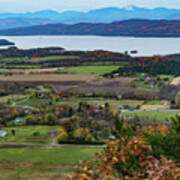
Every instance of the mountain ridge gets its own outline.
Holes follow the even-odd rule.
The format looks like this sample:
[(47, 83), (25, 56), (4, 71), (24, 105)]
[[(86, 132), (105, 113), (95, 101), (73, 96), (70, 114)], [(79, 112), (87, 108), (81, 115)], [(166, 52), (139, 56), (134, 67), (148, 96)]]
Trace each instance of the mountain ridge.
[(0, 30), (5, 29), (15, 28), (22, 27), (28, 27), (36, 25), (41, 25), (59, 23), (67, 24), (88, 23), (111, 23), (115, 21), (119, 21), (131, 19), (148, 19), (159, 20), (163, 19), (168, 20), (180, 20), (180, 9), (170, 9), (162, 7), (155, 8), (153, 9), (143, 8), (131, 5), (123, 8), (113, 7), (107, 7), (98, 9), (94, 9), (87, 12), (79, 11), (75, 11), (71, 10), (60, 12), (49, 9), (39, 11), (22, 13), (0, 13)]
[(39, 26), (35, 26), (23, 28), (19, 28), (3, 30), (0, 31), (0, 35), (7, 36), (19, 36), (24, 35), (22, 36), (39, 35), (87, 35), (110, 36), (120, 36), (143, 37), (180, 37), (180, 20), (154, 20), (130, 19), (132, 20), (116, 21), (118, 22), (108, 23), (86, 23), (68, 24), (64, 24), (60, 23), (56, 24), (51, 24)]

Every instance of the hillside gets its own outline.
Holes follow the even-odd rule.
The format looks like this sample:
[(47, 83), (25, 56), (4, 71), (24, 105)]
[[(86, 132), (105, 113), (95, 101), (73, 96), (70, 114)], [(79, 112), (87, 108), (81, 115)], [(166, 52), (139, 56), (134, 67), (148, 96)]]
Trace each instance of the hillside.
[(147, 19), (162, 20), (160, 19), (171, 20), (180, 20), (180, 10), (178, 9), (169, 9), (160, 7), (158, 8), (150, 9), (133, 6), (126, 6), (128, 7), (120, 8), (114, 7), (110, 7), (98, 9), (94, 9), (87, 12), (79, 11), (75, 11), (71, 10), (60, 12), (52, 10), (43, 10), (34, 12), (16, 13), (0, 13), (0, 30), (3, 29), (15, 28), (20, 27), (27, 27), (37, 25), (41, 25), (57, 23), (73, 24), (80, 23), (113, 23), (111, 22), (126, 20), (134, 18), (135, 19), (143, 19), (141, 18)]
[(147, 20), (131, 19), (133, 20), (128, 20), (117, 22), (107, 24), (99, 23), (94, 24), (92, 23), (82, 23), (70, 25), (64, 24), (51, 24), (39, 26), (35, 26), (23, 28), (18, 28), (6, 30), (2, 30), (0, 31), (0, 35), (14, 36), (23, 35), (91, 35), (112, 36), (123, 36), (144, 37), (180, 37), (180, 20), (175, 20), (171, 21), (165, 20)]
[(16, 17), (12, 17), (14, 18), (10, 18), (2, 19), (0, 17), (0, 29), (7, 29), (21, 27), (27, 27), (37, 25), (41, 25), (57, 23), (57, 21), (49, 20), (50, 19), (38, 18), (32, 18)]
[(8, 41), (4, 39), (0, 39), (0, 46), (8, 46), (15, 45), (15, 43), (11, 42)]

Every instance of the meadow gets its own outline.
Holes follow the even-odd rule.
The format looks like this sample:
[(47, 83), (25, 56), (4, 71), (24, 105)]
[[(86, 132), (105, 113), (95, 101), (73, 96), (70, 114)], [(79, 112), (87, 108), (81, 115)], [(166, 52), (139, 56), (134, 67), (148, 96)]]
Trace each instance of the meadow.
[(118, 69), (118, 68), (122, 66), (118, 65), (86, 65), (88, 66), (83, 66), (71, 67), (65, 68), (65, 69), (58, 72), (62, 73), (78, 74), (99, 74), (99, 75), (101, 74), (102, 75), (106, 73), (109, 73), (113, 71)]
[[(48, 137), (48, 132), (56, 132), (61, 127), (57, 126), (15, 126), (13, 127), (3, 127), (2, 130), (4, 130), (8, 133), (6, 137), (0, 139), (0, 143), (15, 143), (36, 144), (47, 144), (47, 145), (52, 143), (53, 139), (54, 138)], [(14, 130), (15, 130), (15, 135), (12, 135), (11, 131)]]
[(24, 179), (32, 180), (37, 179), (35, 180), (40, 180), (59, 179), (61, 175), (71, 172), (73, 170), (73, 166), (78, 163), (80, 159), (84, 160), (90, 158), (97, 152), (103, 151), (101, 147), (71, 146), (58, 147), (42, 146), (33, 146), (35, 147), (11, 148), (0, 148), (0, 180), (26, 180)]
[(141, 111), (125, 112), (124, 115), (126, 116), (133, 117), (137, 115), (141, 118), (139, 119), (145, 120), (160, 121), (170, 120), (170, 119), (178, 114), (180, 114), (180, 110), (170, 111), (166, 110), (168, 111), (155, 110), (157, 111)]
[(2, 58), (0, 60), (3, 61), (13, 62), (17, 61), (24, 62), (22, 61), (29, 62), (36, 62), (49, 61), (54, 60), (69, 59), (77, 59), (80, 57), (76, 56), (71, 56), (67, 55), (66, 57), (66, 55), (62, 56), (64, 55), (60, 55), (58, 56), (53, 56), (37, 57), (28, 58), (24, 57), (18, 57)]

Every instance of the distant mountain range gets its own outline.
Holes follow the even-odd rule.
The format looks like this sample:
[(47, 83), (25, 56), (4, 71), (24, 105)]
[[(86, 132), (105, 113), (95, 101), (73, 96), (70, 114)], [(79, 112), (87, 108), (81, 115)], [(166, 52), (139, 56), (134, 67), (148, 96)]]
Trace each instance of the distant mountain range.
[(25, 27), (35, 25), (51, 24), (59, 22), (59, 23), (72, 24), (85, 22), (83, 23), (111, 23), (115, 21), (118, 21), (130, 19), (148, 19), (161, 20), (159, 19), (172, 20), (179, 19), (180, 21), (180, 9), (176, 9), (158, 8), (152, 9), (142, 8), (134, 6), (127, 6), (129, 7), (121, 8), (111, 7), (94, 10), (92, 10), (88, 12), (68, 11), (60, 12), (49, 10), (45, 10), (36, 12), (18, 13), (0, 13), (0, 29), (6, 29), (18, 27)]
[(110, 23), (107, 24), (103, 23), (85, 23), (71, 24), (73, 25), (67, 24), (51, 24), (39, 26), (35, 26), (22, 28), (18, 28), (6, 30), (2, 30), (0, 31), (0, 35), (13, 36), (26, 35), (90, 35), (113, 36), (122, 36), (145, 37), (180, 37), (180, 20), (171, 20), (173, 21), (165, 20), (147, 20), (133, 19), (131, 20), (126, 20), (118, 22)]
[(57, 21), (49, 20), (50, 19), (34, 18), (25, 18), (21, 17), (23, 18), (19, 17), (20, 18), (16, 17), (18, 18), (10, 18), (4, 19), (0, 19), (0, 29), (8, 29), (20, 27), (28, 27), (36, 25), (42, 25), (49, 24), (58, 23)]

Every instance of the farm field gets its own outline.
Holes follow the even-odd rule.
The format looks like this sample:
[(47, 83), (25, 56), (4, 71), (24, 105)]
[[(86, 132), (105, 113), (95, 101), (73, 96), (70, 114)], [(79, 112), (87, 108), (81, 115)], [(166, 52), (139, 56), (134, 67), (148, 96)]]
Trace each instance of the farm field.
[[(25, 67), (27, 69), (12, 69), (10, 70), (6, 69), (6, 72), (16, 74), (20, 73), (21, 74), (28, 74), (35, 73), (33, 74), (38, 73), (36, 74), (41, 73), (51, 73), (56, 72), (65, 68), (61, 67), (53, 68), (39, 68), (41, 69), (35, 68), (33, 69), (29, 68), (29, 69)], [(1, 73), (1, 69), (0, 71)]]
[(1, 156), (0, 157), (0, 180), (26, 180), (24, 179), (32, 180), (36, 179), (37, 180), (46, 180), (53, 179), (58, 180), (62, 174), (65, 174), (72, 171), (74, 165), (78, 163), (80, 159), (84, 160), (94, 156), (92, 155), (103, 150), (99, 147), (74, 146), (56, 147), (52, 147), (46, 146), (42, 147), (40, 146), (16, 148), (10, 147), (1, 146), (0, 151)]
[[(87, 102), (89, 104), (95, 104), (104, 105), (107, 101), (111, 106), (115, 107), (120, 106), (130, 106), (134, 107), (142, 105), (144, 101), (138, 100), (114, 100), (106, 98), (63, 98), (56, 102), (58, 104), (71, 104), (72, 106), (76, 106), (81, 102)], [(51, 101), (50, 99), (45, 99), (37, 98), (31, 99), (27, 98), (26, 100), (18, 101), (16, 105), (31, 106), (37, 105), (41, 103), (47, 103)]]
[(80, 66), (74, 67), (64, 68), (66, 69), (59, 71), (62, 73), (77, 74), (102, 74), (109, 73), (113, 71), (118, 69), (118, 68), (122, 66), (118, 65), (88, 65), (86, 66)]
[(180, 85), (180, 77), (177, 77), (173, 79), (171, 83), (171, 85), (176, 85), (174, 86)]
[[(34, 144), (47, 144), (47, 145), (52, 143), (53, 139), (54, 138), (48, 137), (48, 133), (51, 132), (56, 132), (61, 127), (57, 126), (19, 126), (15, 127), (5, 127), (1, 129), (4, 130), (7, 132), (7, 136), (3, 138), (0, 138), (0, 143), (17, 143)], [(15, 130), (16, 134), (14, 135), (12, 135), (11, 131), (12, 129)]]
[(8, 101), (12, 101), (13, 102), (11, 103), (16, 102), (18, 101), (18, 102), (23, 100), (28, 97), (26, 96), (28, 95), (7, 95), (9, 96), (0, 97), (0, 102), (3, 103), (8, 103)]
[(76, 56), (65, 56), (62, 55), (58, 56), (53, 56), (37, 57), (27, 58), (21, 57), (13, 58), (15, 57), (7, 58), (1, 58), (0, 60), (3, 61), (10, 61), (8, 62), (12, 61), (11, 62), (17, 61), (34, 62), (32, 61), (36, 62), (47, 61), (55, 60), (70, 59), (77, 59), (80, 57)]
[(143, 110), (152, 110), (156, 109), (157, 111), (157, 109), (162, 110), (166, 110), (170, 109), (170, 105), (142, 105), (140, 109)]
[(16, 75), (5, 77), (6, 76), (2, 77), (1, 75), (0, 80), (0, 81), (9, 82), (38, 82), (36, 81), (45, 82), (52, 82), (69, 81), (82, 81), (80, 82), (87, 81), (96, 80), (98, 77), (95, 75), (88, 75), (90, 74), (85, 75), (81, 75), (61, 74), (26, 74), (24, 75)]
[[(120, 176), (124, 179), (124, 172), (118, 171), (125, 168), (121, 164), (123, 156), (126, 158), (132, 147), (132, 152), (130, 156), (137, 159), (137, 156), (134, 152), (140, 153), (138, 156), (144, 160), (148, 154), (152, 156), (152, 162), (161, 162), (160, 156), (178, 163), (179, 157), (179, 133), (178, 133), (179, 128), (180, 112), (180, 92), (178, 72), (178, 64), (174, 64), (172, 59), (164, 57), (133, 57), (124, 54), (102, 51), (68, 51), (56, 52), (53, 56), (49, 56), (51, 53), (44, 49), (28, 50), (9, 50), (1, 51), (0, 66), (0, 180), (60, 180), (62, 175), (66, 174), (70, 175), (74, 170), (74, 165), (77, 165), (80, 160), (88, 159), (93, 160), (93, 155), (97, 152), (107, 152), (101, 156), (96, 156), (101, 166), (93, 165), (93, 169), (88, 169), (88, 173), (94, 173), (91, 179), (100, 174), (98, 168), (107, 167), (107, 171), (114, 164), (111, 170), (114, 177)], [(132, 165), (133, 168), (126, 167), (127, 173), (131, 176), (132, 170), (146, 173), (144, 177), (148, 174), (148, 169), (140, 167), (142, 162), (139, 160), (131, 162), (131, 158), (127, 158), (125, 163)], [(148, 145), (147, 153), (143, 155), (144, 149)], [(82, 167), (84, 173), (89, 164)], [(122, 147), (122, 151), (121, 158), (118, 154)], [(167, 68), (173, 67), (172, 72)], [(120, 145), (123, 140), (123, 147)], [(111, 148), (107, 148), (106, 143)], [(113, 154), (113, 158), (109, 157)], [(173, 121), (170, 120), (174, 117)]]
[(177, 111), (143, 111), (137, 112), (139, 111), (128, 112), (122, 113), (126, 116), (130, 116), (132, 117), (137, 115), (141, 118), (139, 119), (146, 120), (150, 120), (161, 121), (170, 120), (170, 119), (178, 114), (180, 114), (180, 110), (175, 110)]

